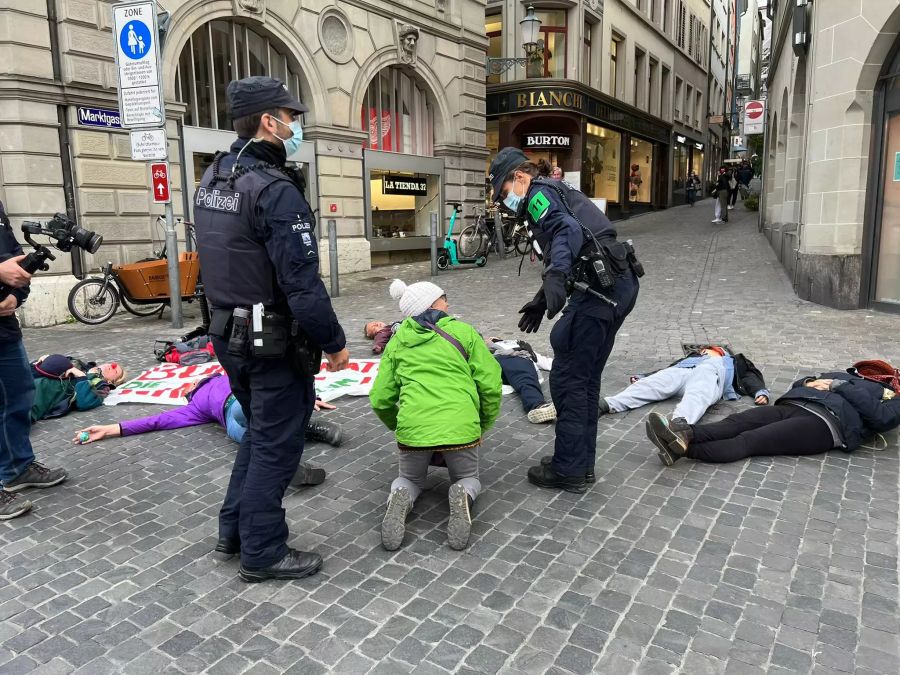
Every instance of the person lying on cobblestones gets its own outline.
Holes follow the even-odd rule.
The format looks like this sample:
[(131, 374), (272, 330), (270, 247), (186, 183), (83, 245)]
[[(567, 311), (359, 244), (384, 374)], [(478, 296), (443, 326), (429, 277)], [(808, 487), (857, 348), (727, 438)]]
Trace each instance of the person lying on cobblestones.
[(520, 397), (529, 422), (537, 424), (556, 421), (556, 409), (552, 402), (546, 402), (541, 388), (538, 369), (549, 371), (552, 366), (552, 359), (537, 354), (527, 342), (516, 340), (506, 340), (496, 337), (489, 337), (485, 341), (488, 348), (500, 365), (503, 384), (511, 386)]
[(708, 346), (674, 362), (670, 366), (647, 375), (632, 376), (630, 386), (615, 395), (600, 398), (599, 414), (623, 412), (676, 396), (682, 396), (672, 416), (689, 424), (696, 424), (710, 407), (721, 400), (738, 400), (742, 395), (753, 396), (756, 405), (768, 405), (770, 395), (760, 371), (742, 354), (732, 355), (720, 346)]
[(385, 350), (370, 395), (373, 410), (386, 426), (395, 432), (399, 451), (399, 477), (393, 481), (382, 526), (382, 542), (385, 550), (396, 550), (403, 542), (407, 514), (425, 486), (429, 466), (434, 456), (441, 456), (450, 474), (448, 540), (451, 549), (461, 550), (467, 546), (471, 527), (471, 507), (481, 489), (478, 473), (478, 449), (484, 433), (494, 424), (500, 409), (502, 390), (500, 366), (491, 355), (482, 338), (473, 327), (447, 315), (448, 307), (446, 293), (430, 281), (408, 285), (396, 279), (390, 286), (391, 297), (398, 300), (402, 314), (406, 317)]
[(31, 364), (32, 375), (35, 383), (35, 394), (30, 414), (32, 422), (65, 416), (72, 410), (86, 411), (100, 406), (110, 390), (125, 381), (125, 370), (116, 362), (97, 365), (58, 354), (44, 355)]
[(669, 466), (682, 457), (708, 462), (725, 463), (755, 456), (808, 455), (839, 449), (849, 453), (859, 447), (865, 439), (900, 426), (900, 399), (889, 385), (871, 381), (850, 372), (828, 372), (815, 377), (805, 377), (794, 383), (791, 389), (777, 400), (774, 406), (746, 410), (729, 416), (718, 422), (702, 425), (690, 425), (651, 412), (646, 423), (646, 433), (657, 448), (660, 461)]
[(401, 322), (395, 322), (390, 324), (380, 321), (371, 321), (365, 324), (364, 331), (365, 337), (374, 341), (372, 352), (376, 354), (381, 354), (396, 331)]
[[(210, 423), (216, 423), (225, 428), (227, 437), (240, 444), (246, 431), (247, 421), (240, 404), (232, 394), (228, 378), (221, 375), (215, 375), (199, 382), (188, 395), (188, 405), (169, 410), (158, 414), (131, 420), (126, 420), (116, 424), (90, 426), (77, 432), (73, 442), (83, 444), (121, 436), (130, 436), (158, 430), (168, 430)], [(340, 425), (320, 419), (312, 419), (307, 425), (305, 436), (307, 441), (321, 441), (338, 448), (343, 438)], [(296, 486), (321, 484), (325, 479), (325, 471), (302, 461), (290, 485)], [(317, 400), (314, 410), (335, 409), (333, 405)]]

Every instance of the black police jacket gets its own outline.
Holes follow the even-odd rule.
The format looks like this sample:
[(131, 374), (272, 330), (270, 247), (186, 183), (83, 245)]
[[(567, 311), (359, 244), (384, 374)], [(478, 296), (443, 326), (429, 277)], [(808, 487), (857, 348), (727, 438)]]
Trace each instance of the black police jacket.
[(238, 139), (227, 154), (220, 155), (204, 174), (194, 197), (194, 218), (205, 293), (214, 307), (225, 309), (262, 303), (272, 311), (293, 315), (310, 338), (329, 354), (345, 348), (346, 340), (319, 274), (314, 216), (297, 180), (289, 173), (280, 169), (284, 164), (284, 151), (270, 143), (252, 143), (240, 156), (237, 172), (231, 173), (237, 154), (248, 143), (248, 139)]
[[(23, 250), (16, 238), (2, 202), (0, 202), (0, 263), (9, 259), (23, 254)], [(15, 315), (0, 317), (0, 343), (18, 342), (22, 336), (18, 321)], [(17, 306), (21, 306), (29, 295), (29, 286), (13, 289), (11, 295), (16, 298)], [(0, 301), (6, 299), (0, 296)]]
[[(807, 377), (795, 382), (792, 388), (775, 402), (776, 405), (794, 403), (805, 407), (810, 404), (826, 410), (831, 416), (841, 433), (845, 451), (852, 451), (859, 447), (863, 439), (880, 432), (888, 431), (900, 425), (900, 397), (887, 400), (883, 399), (886, 388), (882, 385), (845, 372), (830, 372), (821, 374), (818, 378)], [(844, 380), (844, 383), (829, 391), (821, 391), (804, 385), (814, 379)]]
[(586, 243), (586, 237), (580, 225), (585, 226), (598, 240), (616, 236), (616, 231), (604, 213), (584, 194), (564, 181), (540, 178), (533, 180), (519, 209), (519, 216), (524, 218), (541, 251), (546, 272), (552, 270), (568, 275)]

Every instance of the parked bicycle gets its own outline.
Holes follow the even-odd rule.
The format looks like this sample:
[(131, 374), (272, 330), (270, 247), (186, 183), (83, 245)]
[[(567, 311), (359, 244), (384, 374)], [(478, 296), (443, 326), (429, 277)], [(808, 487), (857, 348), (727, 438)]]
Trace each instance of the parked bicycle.
[(513, 217), (505, 217), (498, 209), (491, 212), (480, 211), (476, 213), (475, 222), (462, 230), (459, 239), (459, 247), (461, 255), (468, 257), (473, 257), (479, 255), (488, 255), (493, 249), (498, 255), (514, 251), (520, 255), (526, 255), (530, 246), (523, 222)]
[[(131, 264), (117, 265), (107, 262), (100, 277), (90, 277), (79, 282), (71, 290), (68, 297), (68, 308), (74, 319), (89, 325), (97, 325), (109, 320), (116, 313), (120, 304), (130, 314), (143, 317), (161, 315), (165, 307), (170, 305), (169, 281), (166, 246), (154, 256)], [(200, 278), (199, 256), (196, 251), (180, 253), (179, 258), (181, 297), (184, 302), (199, 301), (205, 326), (209, 324), (209, 310)], [(188, 234), (195, 243), (192, 226), (188, 224)]]

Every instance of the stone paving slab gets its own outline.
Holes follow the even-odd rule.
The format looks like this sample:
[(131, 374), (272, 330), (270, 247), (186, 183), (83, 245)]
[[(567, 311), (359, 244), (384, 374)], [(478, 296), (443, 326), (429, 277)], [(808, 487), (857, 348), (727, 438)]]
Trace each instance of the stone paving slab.
[[(322, 487), (289, 491), (285, 500), (294, 546), (317, 549), (326, 559), (322, 573), (301, 582), (248, 585), (237, 580), (237, 561), (215, 558), (216, 516), (236, 448), (218, 428), (206, 426), (76, 446), (69, 442), (76, 428), (156, 411), (154, 406), (107, 407), (36, 425), (32, 436), (39, 458), (69, 468), (70, 480), (59, 489), (28, 493), (36, 508), (29, 516), (0, 524), (0, 673), (588, 673), (900, 673), (898, 594), (898, 441), (890, 433), (887, 449), (709, 465), (685, 461), (665, 470), (642, 433), (648, 408), (600, 420), (597, 483), (583, 496), (535, 489), (525, 481), (525, 468), (552, 449), (553, 429), (528, 424), (515, 397), (506, 397), (498, 424), (488, 435), (481, 457), (482, 493), (468, 550), (454, 553), (445, 543), (447, 475), (435, 470), (412, 516), (403, 548), (393, 554), (381, 550), (379, 527), (396, 460), (392, 436), (368, 410), (366, 399), (342, 399), (331, 417), (344, 424), (347, 440), (340, 450), (311, 445), (305, 457), (326, 467), (330, 476)], [(647, 270), (638, 304), (621, 331), (602, 385), (609, 394), (626, 384), (628, 374), (666, 364), (681, 354), (681, 343), (725, 340), (756, 362), (777, 394), (801, 375), (871, 356), (900, 362), (899, 317), (866, 311), (840, 312), (799, 301), (751, 216), (737, 209), (728, 225), (710, 225), (708, 201), (620, 223), (621, 235), (633, 238)], [(439, 277), (453, 311), (488, 334), (516, 335), (517, 310), (539, 286), (539, 268), (527, 262), (517, 278), (518, 259), (491, 260), (485, 269), (454, 270)], [(25, 332), (30, 356), (56, 351), (121, 361), (133, 372), (153, 365), (152, 338), (176, 334), (163, 322), (120, 316), (102, 327), (71, 325)], [(385, 280), (427, 278), (428, 265), (414, 264), (345, 276), (336, 306), (356, 357), (369, 353), (361, 327), (366, 319), (396, 317)], [(538, 351), (548, 351), (549, 324), (531, 340)], [(716, 405), (709, 420), (748, 405), (740, 402)]]

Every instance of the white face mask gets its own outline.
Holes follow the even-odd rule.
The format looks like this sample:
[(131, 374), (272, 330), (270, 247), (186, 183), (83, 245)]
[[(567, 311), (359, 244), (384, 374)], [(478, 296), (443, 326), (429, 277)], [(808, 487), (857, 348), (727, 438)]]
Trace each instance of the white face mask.
[(287, 126), (291, 131), (292, 135), (286, 139), (282, 139), (276, 133), (276, 137), (283, 142), (286, 154), (288, 157), (295, 153), (301, 146), (303, 138), (303, 129), (299, 120), (294, 120), (289, 125), (276, 117), (272, 116), (275, 121), (283, 126)]

